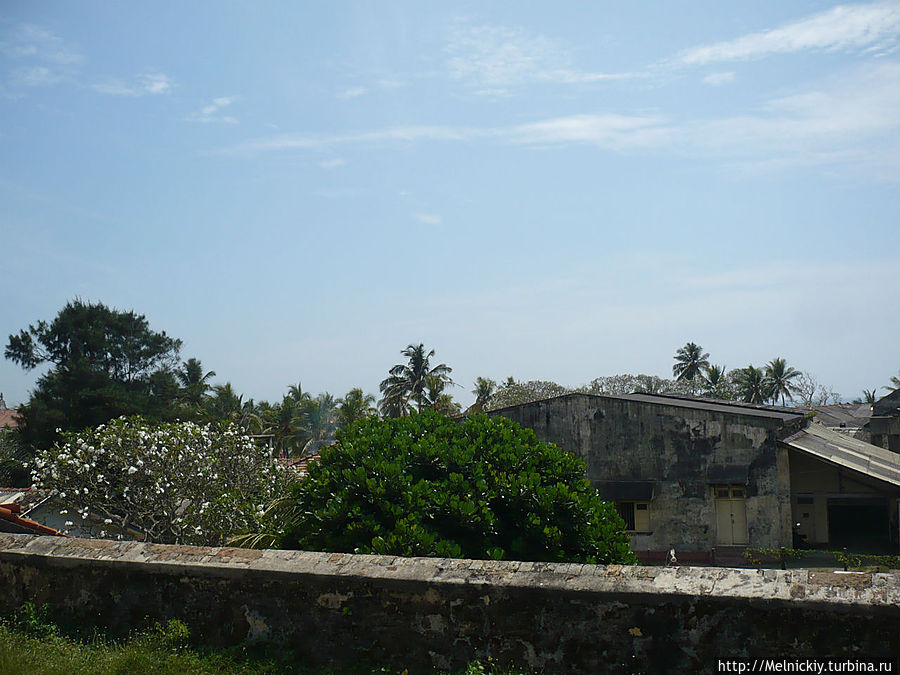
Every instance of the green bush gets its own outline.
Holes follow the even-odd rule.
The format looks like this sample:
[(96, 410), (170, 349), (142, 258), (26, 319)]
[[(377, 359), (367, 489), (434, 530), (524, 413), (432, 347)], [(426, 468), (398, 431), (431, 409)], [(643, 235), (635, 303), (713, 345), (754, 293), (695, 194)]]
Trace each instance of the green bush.
[(320, 460), (309, 463), (308, 474), (291, 488), (289, 515), (282, 521), (278, 544), (283, 548), (396, 555), (598, 563), (635, 563), (624, 524), (612, 506), (602, 501), (585, 477), (583, 461), (551, 444), (540, 442), (533, 433), (504, 418), (473, 417), (459, 423), (430, 411), (404, 418), (361, 420), (339, 435), (337, 444), (322, 451)]

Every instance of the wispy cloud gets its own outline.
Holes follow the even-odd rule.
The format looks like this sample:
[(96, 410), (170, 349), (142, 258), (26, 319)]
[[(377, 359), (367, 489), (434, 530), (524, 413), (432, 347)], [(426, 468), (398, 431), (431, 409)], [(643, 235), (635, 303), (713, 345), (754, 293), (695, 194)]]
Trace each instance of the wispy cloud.
[(189, 121), (205, 123), (216, 122), (220, 122), (230, 124), (237, 124), (238, 120), (234, 117), (229, 115), (220, 115), (219, 112), (223, 109), (229, 106), (237, 100), (236, 96), (216, 97), (198, 112), (190, 115), (186, 118)]
[(346, 161), (340, 158), (332, 158), (334, 159), (324, 160), (318, 163), (320, 167), (326, 169), (333, 169), (338, 168), (345, 165)]
[(703, 83), (713, 86), (721, 86), (733, 83), (736, 79), (736, 76), (734, 72), (719, 72), (715, 73), (711, 73), (703, 78)]
[(157, 95), (170, 93), (174, 83), (166, 74), (158, 72), (151, 72), (141, 76), (131, 83), (126, 83), (121, 80), (114, 79), (91, 85), (91, 88), (100, 93), (108, 95), (138, 97), (148, 95)]
[(780, 170), (797, 165), (850, 166), (878, 174), (881, 179), (900, 181), (900, 62), (880, 60), (873, 64), (868, 62), (835, 76), (797, 89), (795, 93), (766, 100), (747, 114), (706, 118), (678, 119), (660, 112), (653, 114), (588, 113), (537, 120), (508, 126), (480, 127), (422, 125), (333, 134), (284, 134), (249, 140), (224, 151), (231, 154), (288, 151), (320, 150), (346, 146), (388, 146), (394, 144), (449, 142), (511, 144), (538, 147), (589, 145), (605, 151), (621, 152), (652, 151), (683, 157), (710, 159), (729, 165), (758, 170)]
[(17, 86), (33, 87), (53, 85), (72, 78), (83, 63), (84, 57), (77, 49), (67, 44), (58, 36), (38, 26), (30, 24), (21, 24), (12, 29), (0, 38), (0, 52), (19, 65), (12, 68), (10, 72), (10, 82)]
[(414, 213), (412, 218), (423, 224), (431, 226), (438, 226), (442, 224), (443, 220), (441, 215), (421, 213)]
[(797, 52), (811, 50), (837, 50), (854, 49), (877, 50), (895, 46), (900, 34), (900, 5), (896, 2), (880, 2), (870, 4), (840, 5), (826, 11), (772, 29), (751, 33), (736, 39), (700, 46), (686, 50), (676, 57), (676, 62), (686, 65), (702, 65), (719, 62), (736, 61), (760, 58), (773, 54)]
[(580, 71), (572, 66), (571, 59), (566, 48), (543, 35), (530, 33), (520, 27), (494, 26), (476, 26), (458, 25), (452, 34), (447, 48), (449, 72), (452, 78), (469, 84), (479, 93), (497, 95), (508, 94), (510, 88), (530, 83), (578, 84), (635, 77), (634, 73), (604, 73)]
[(337, 98), (344, 100), (348, 100), (359, 97), (368, 92), (367, 87), (357, 86), (349, 87), (337, 93)]
[(569, 144), (586, 143), (610, 149), (618, 149), (656, 146), (666, 142), (673, 130), (663, 117), (655, 116), (631, 116), (612, 114), (592, 115), (586, 114), (551, 119), (517, 126), (502, 134), (514, 142), (529, 144)]

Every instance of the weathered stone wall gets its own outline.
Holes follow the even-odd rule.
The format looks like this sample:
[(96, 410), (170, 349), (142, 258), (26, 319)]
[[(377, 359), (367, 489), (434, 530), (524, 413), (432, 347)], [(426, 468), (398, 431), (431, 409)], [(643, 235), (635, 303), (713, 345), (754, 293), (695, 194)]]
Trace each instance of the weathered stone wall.
[(197, 638), (212, 646), (264, 642), (291, 651), (302, 664), (350, 670), (380, 663), (419, 674), (437, 668), (459, 668), (475, 658), (550, 672), (716, 672), (717, 659), (748, 657), (895, 657), (900, 651), (900, 575), (712, 568), (658, 568), (387, 557), (286, 551), (251, 551), (0, 534), (0, 610), (11, 611), (26, 601), (49, 604), (57, 616), (123, 634), (152, 620), (181, 618)]
[(654, 550), (708, 551), (716, 545), (716, 511), (710, 485), (733, 482), (747, 485), (746, 507), (750, 547), (769, 548), (792, 545), (789, 470), (786, 450), (778, 447), (777, 438), (783, 427), (780, 420), (741, 414), (659, 404), (621, 398), (574, 394), (495, 411), (491, 414), (505, 416), (535, 431), (538, 437), (579, 455), (586, 463), (587, 478), (595, 482), (613, 480), (653, 480), (657, 483), (650, 513), (652, 533), (634, 535), (631, 542), (635, 551)]

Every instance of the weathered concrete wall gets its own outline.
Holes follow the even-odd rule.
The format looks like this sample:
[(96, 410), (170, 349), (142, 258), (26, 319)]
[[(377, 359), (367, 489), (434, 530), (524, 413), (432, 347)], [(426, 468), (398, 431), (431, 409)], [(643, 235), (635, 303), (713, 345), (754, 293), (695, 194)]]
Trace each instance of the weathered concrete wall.
[(534, 430), (538, 437), (577, 454), (586, 462), (588, 478), (595, 482), (614, 480), (652, 480), (657, 483), (650, 513), (652, 533), (634, 535), (631, 542), (635, 551), (675, 549), (683, 551), (708, 551), (716, 545), (716, 510), (711, 485), (735, 483), (747, 484), (746, 507), (750, 547), (771, 548), (792, 545), (789, 470), (786, 451), (778, 447), (777, 438), (783, 432), (782, 421), (754, 416), (659, 404), (621, 398), (574, 394), (491, 412), (506, 417)]
[(458, 668), (476, 658), (552, 672), (715, 672), (717, 659), (764, 656), (791, 658), (879, 656), (892, 657), (900, 652), (900, 575), (707, 568), (658, 568), (436, 559), (301, 552), (203, 548), (0, 534), (0, 609), (10, 611), (25, 602), (48, 603), (58, 615), (121, 634), (154, 619), (180, 618), (202, 641), (219, 646), (259, 641), (294, 650), (296, 658), (310, 666), (348, 668), (384, 663), (416, 674), (438, 668)]

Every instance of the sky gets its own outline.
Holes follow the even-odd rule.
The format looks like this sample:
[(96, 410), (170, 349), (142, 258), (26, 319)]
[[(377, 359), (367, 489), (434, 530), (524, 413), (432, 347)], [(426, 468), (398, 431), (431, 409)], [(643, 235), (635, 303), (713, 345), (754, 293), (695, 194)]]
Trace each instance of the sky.
[[(618, 372), (670, 376), (674, 353), (689, 340), (702, 345), (714, 363), (734, 368), (782, 357), (848, 399), (889, 382), (900, 366), (900, 3), (768, 2), (454, 2), (2, 3), (0, 15), (0, 330), (3, 340), (79, 298), (146, 315), (152, 329), (183, 339), (182, 357), (197, 357), (246, 398), (279, 400), (291, 384), (339, 396), (357, 385), (373, 394), (406, 345), (423, 343), (453, 369), (454, 397), (468, 405), (475, 377), (553, 380), (572, 388)], [(10, 405), (26, 401), (40, 373), (1, 360), (0, 389)]]

